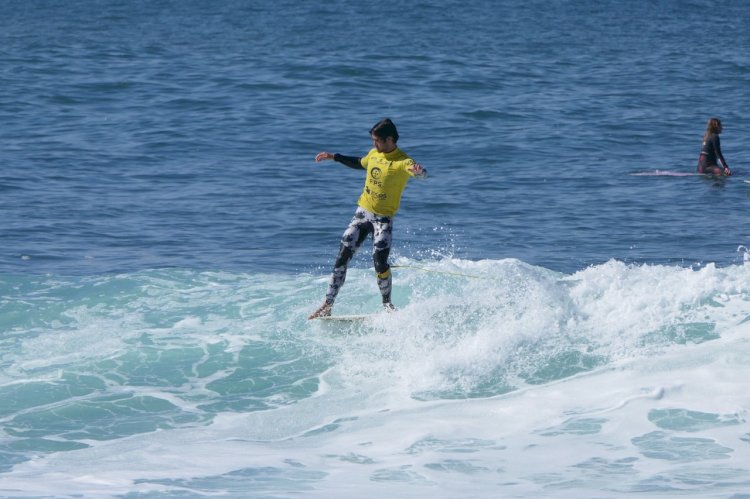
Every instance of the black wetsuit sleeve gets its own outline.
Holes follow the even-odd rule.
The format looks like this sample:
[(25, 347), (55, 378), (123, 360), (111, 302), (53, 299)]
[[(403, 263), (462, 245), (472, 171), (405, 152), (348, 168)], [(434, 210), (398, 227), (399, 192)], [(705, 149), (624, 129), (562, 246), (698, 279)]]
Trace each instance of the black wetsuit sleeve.
[(721, 163), (723, 167), (727, 168), (727, 164), (725, 160), (721, 151), (720, 140), (718, 135), (716, 135), (715, 138), (714, 145), (714, 149), (716, 157)]
[(359, 169), (364, 170), (364, 168), (361, 162), (361, 158), (358, 157), (346, 156), (336, 153), (334, 156), (334, 161), (338, 162), (348, 167), (355, 169)]

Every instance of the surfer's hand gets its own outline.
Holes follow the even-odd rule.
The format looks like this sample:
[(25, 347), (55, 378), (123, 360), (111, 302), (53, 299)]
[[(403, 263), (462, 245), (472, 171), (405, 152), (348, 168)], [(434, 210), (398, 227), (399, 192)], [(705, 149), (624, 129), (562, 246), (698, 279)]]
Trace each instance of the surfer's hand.
[(416, 163), (410, 167), (409, 170), (412, 174), (416, 176), (420, 176), (424, 174), (425, 171), (423, 167), (419, 164)]
[(727, 167), (725, 167), (724, 170), (724, 175), (727, 176), (731, 176), (731, 172), (729, 168)]
[(317, 154), (315, 158), (316, 162), (319, 162), (323, 160), (332, 160), (334, 159), (334, 155), (333, 153), (325, 152), (321, 152)]

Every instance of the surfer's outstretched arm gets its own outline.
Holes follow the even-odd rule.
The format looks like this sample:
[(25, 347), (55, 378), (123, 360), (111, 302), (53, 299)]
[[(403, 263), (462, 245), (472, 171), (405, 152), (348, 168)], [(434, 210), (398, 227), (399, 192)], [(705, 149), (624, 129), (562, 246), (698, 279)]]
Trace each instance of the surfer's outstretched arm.
[(324, 160), (332, 160), (354, 169), (365, 169), (361, 162), (361, 158), (352, 156), (345, 156), (337, 153), (321, 152), (315, 157), (317, 163)]

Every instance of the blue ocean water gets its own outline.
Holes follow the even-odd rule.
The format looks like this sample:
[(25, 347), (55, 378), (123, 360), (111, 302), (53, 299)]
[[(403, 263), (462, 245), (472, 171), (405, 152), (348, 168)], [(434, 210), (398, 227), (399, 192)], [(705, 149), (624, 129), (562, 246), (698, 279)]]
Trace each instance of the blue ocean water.
[[(338, 1), (1, 1), (0, 16), (0, 495), (8, 497), (440, 497), (750, 497), (750, 402), (745, 385), (750, 355), (750, 226), (750, 153), (744, 146), (750, 127), (746, 104), (750, 79), (750, 6), (740, 1), (669, 0), (634, 2), (436, 0), (398, 5)], [(313, 162), (320, 150), (363, 156), (371, 146), (367, 130), (385, 115), (397, 122), (401, 147), (430, 171), (430, 179), (408, 184), (396, 222), (393, 253), (395, 313), (352, 325), (326, 325), (305, 318), (321, 302), (338, 243), (363, 185), (362, 174), (330, 162)], [(693, 173), (706, 120), (713, 115), (723, 120), (722, 148), (735, 174), (732, 178), (639, 175), (662, 171)], [(337, 302), (336, 313), (376, 313), (379, 299), (367, 249), (362, 249)]]

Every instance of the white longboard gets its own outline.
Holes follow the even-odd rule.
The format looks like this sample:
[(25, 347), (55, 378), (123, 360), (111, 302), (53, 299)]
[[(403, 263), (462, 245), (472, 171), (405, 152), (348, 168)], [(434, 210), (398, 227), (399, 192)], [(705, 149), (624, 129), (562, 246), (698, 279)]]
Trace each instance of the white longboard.
[(317, 317), (316, 320), (328, 321), (337, 322), (360, 322), (365, 321), (374, 317), (376, 315), (338, 315), (334, 316), (325, 316)]

